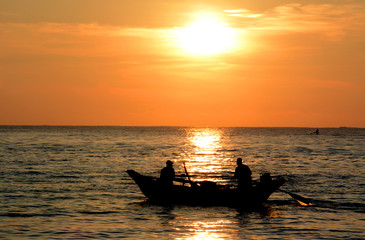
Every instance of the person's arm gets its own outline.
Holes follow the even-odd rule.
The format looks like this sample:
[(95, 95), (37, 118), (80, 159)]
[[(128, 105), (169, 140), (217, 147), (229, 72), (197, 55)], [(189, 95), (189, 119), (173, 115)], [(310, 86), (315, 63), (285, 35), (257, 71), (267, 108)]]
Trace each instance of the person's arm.
[(234, 178), (237, 179), (238, 179), (239, 175), (238, 172), (238, 168), (235, 169)]
[(252, 174), (252, 172), (250, 168), (249, 167), (248, 165), (247, 168), (249, 175), (250, 177)]
[(160, 179), (164, 177), (165, 173), (163, 172), (165, 172), (165, 168), (163, 168), (160, 173)]

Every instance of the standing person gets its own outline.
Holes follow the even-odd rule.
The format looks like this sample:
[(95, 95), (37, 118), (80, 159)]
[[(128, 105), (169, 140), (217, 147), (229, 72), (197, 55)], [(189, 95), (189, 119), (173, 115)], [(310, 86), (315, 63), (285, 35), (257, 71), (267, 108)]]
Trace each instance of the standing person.
[(166, 162), (166, 167), (165, 167), (161, 170), (160, 179), (161, 183), (166, 186), (171, 186), (173, 185), (173, 181), (175, 177), (175, 172), (173, 166), (173, 162), (169, 160), (167, 161)]
[(251, 188), (252, 186), (252, 179), (251, 177), (252, 173), (249, 167), (246, 165), (242, 163), (242, 158), (238, 158), (237, 161), (237, 166), (235, 170), (234, 179), (235, 177), (238, 181), (238, 186), (240, 190), (247, 190)]

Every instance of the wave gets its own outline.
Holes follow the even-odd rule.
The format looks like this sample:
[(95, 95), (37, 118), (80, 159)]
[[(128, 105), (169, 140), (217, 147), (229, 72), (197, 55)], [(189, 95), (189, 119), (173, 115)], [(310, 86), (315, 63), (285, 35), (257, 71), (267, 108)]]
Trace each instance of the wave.
[(365, 204), (361, 203), (357, 203), (341, 202), (342, 203), (326, 200), (313, 200), (313, 207), (322, 208), (324, 208), (336, 210), (350, 210), (359, 213), (365, 213)]
[(221, 149), (217, 151), (221, 152), (235, 152), (240, 150), (237, 149)]
[(89, 215), (104, 215), (118, 213), (117, 211), (78, 211), (78, 213)]
[(23, 218), (40, 217), (47, 217), (64, 216), (69, 216), (68, 214), (54, 213), (22, 213), (14, 212), (11, 212), (7, 213), (0, 213), (1, 218), (2, 217), (19, 218)]

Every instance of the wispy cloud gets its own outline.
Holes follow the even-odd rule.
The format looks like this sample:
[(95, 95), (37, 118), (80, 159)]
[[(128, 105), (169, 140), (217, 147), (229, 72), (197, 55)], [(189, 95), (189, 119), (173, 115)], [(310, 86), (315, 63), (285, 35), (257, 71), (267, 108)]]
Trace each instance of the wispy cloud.
[(166, 30), (162, 29), (138, 28), (134, 28), (124, 27), (109, 25), (102, 25), (98, 23), (80, 23), (76, 24), (58, 23), (43, 23), (32, 26), (37, 30), (42, 32), (57, 33), (69, 34), (74, 35), (94, 36), (98, 35), (105, 36), (119, 36), (150, 37), (154, 37), (158, 34), (162, 33)]
[(96, 36), (111, 37), (126, 36), (133, 37), (150, 38), (154, 38), (164, 36), (168, 34), (172, 29), (154, 28), (135, 28), (118, 26), (110, 25), (103, 25), (96, 22), (88, 23), (64, 23), (46, 22), (41, 23), (0, 23), (0, 29), (6, 29), (9, 31), (30, 31), (42, 33), (59, 34), (81, 36)]
[[(124, 49), (123, 51), (132, 51), (139, 48), (144, 51), (148, 48), (151, 50), (154, 46), (162, 44), (169, 38), (171, 29), (134, 28), (110, 25), (105, 25), (97, 23), (63, 23), (45, 22), (43, 23), (0, 23), (0, 44), (6, 45), (16, 51), (20, 48), (37, 49), (41, 52), (61, 47), (63, 48), (74, 49), (78, 52), (77, 48), (81, 49), (87, 47), (91, 47), (92, 44), (99, 44), (99, 50), (102, 45), (104, 50), (109, 48), (107, 44), (114, 44), (116, 51), (122, 51), (120, 48)], [(140, 45), (141, 40), (146, 44)], [(133, 46), (132, 48), (124, 47), (122, 46)], [(10, 51), (9, 47), (3, 51)], [(92, 52), (92, 48), (87, 49)], [(112, 46), (109, 47), (111, 52)], [(118, 41), (120, 44), (118, 49)]]
[(0, 11), (0, 17), (16, 17), (20, 15), (10, 12)]
[(236, 26), (240, 28), (270, 32), (280, 33), (284, 34), (293, 32), (298, 33), (320, 33), (325, 35), (334, 40), (340, 38), (351, 30), (355, 30), (364, 29), (365, 25), (365, 6), (361, 5), (342, 5), (320, 4), (313, 5), (291, 4), (286, 4), (288, 5), (279, 6), (269, 11), (258, 13), (243, 9), (233, 9), (223, 11), (229, 16), (239, 18), (241, 19)]
[(236, 9), (232, 10), (224, 10), (224, 12), (228, 14), (228, 16), (234, 17), (251, 18), (257, 18), (262, 16), (262, 14), (254, 13), (252, 13), (248, 10), (244, 9)]

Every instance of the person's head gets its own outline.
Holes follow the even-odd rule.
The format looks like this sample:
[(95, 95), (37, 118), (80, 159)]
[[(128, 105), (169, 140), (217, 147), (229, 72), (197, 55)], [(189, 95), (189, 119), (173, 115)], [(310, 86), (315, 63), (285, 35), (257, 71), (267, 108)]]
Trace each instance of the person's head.
[(173, 166), (173, 162), (169, 160), (167, 161), (166, 162), (166, 166), (172, 167)]
[(242, 158), (237, 158), (237, 165), (242, 165)]

